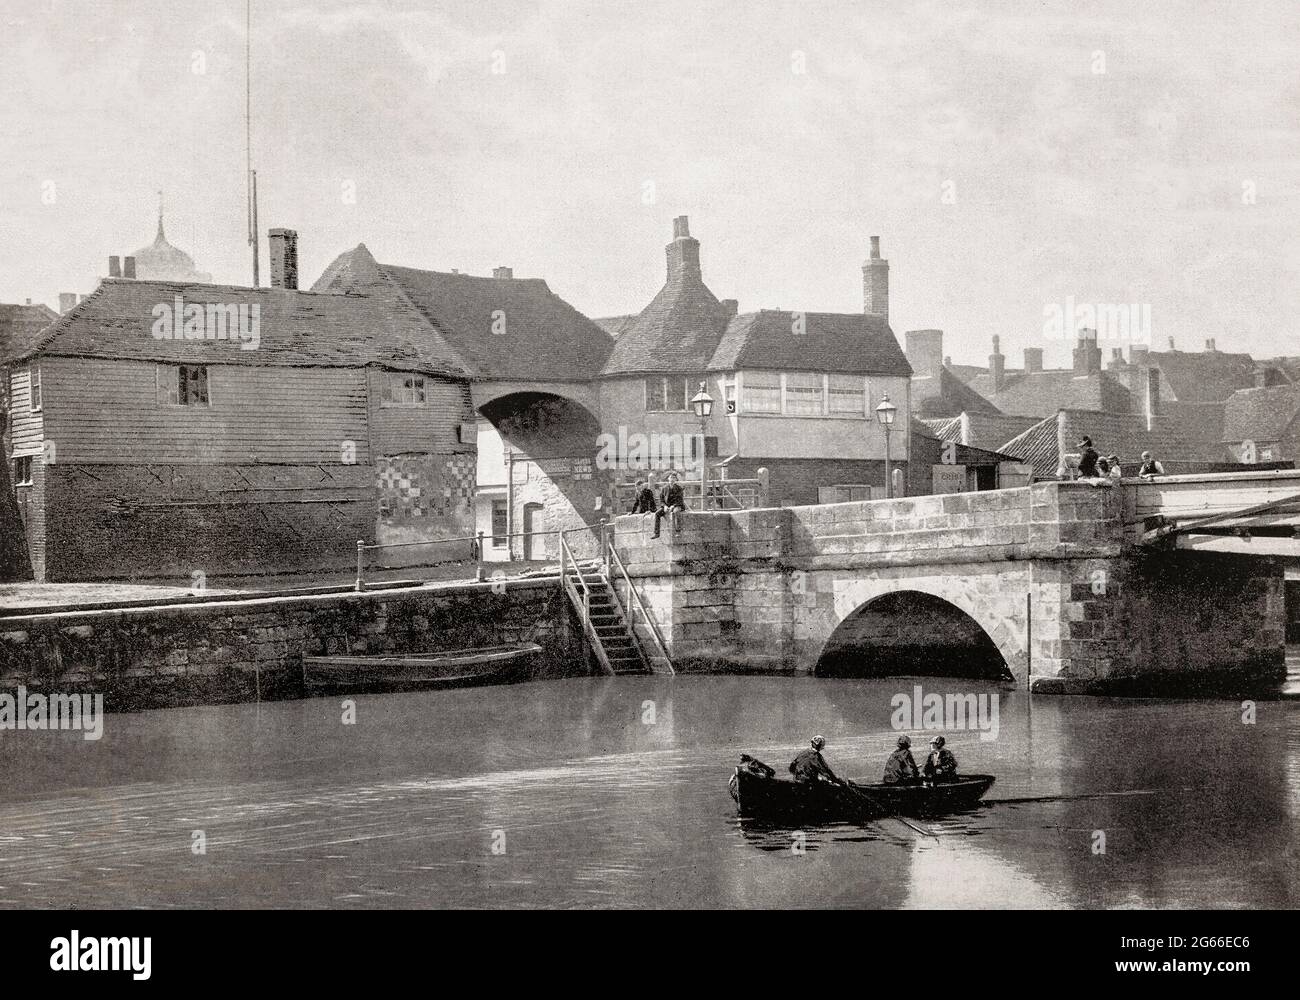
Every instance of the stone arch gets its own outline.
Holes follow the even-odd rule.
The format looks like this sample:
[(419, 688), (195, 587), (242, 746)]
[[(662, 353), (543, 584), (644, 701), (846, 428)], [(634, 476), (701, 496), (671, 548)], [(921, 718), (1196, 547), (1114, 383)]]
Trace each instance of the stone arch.
[(881, 626), (890, 622), (905, 628), (909, 614), (917, 620), (910, 626), (922, 630), (927, 617), (944, 626), (947, 637), (969, 636), (970, 642), (958, 655), (978, 661), (964, 675), (983, 676), (1005, 668), (1023, 682), (1028, 664), (1026, 648), (1025, 595), (1029, 585), (1029, 568), (1009, 570), (1003, 565), (972, 566), (962, 573), (927, 573), (912, 567), (832, 580), (833, 601), (822, 620), (825, 624), (811, 645), (809, 663), (815, 674), (828, 675), (828, 655), (842, 657), (844, 641), (853, 639), (855, 628), (865, 638), (873, 614)]

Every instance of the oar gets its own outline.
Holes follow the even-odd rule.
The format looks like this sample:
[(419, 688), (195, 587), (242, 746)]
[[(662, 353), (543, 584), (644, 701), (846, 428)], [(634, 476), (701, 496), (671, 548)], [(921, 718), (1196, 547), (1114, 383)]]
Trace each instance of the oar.
[(918, 826), (900, 816), (892, 814), (881, 806), (879, 802), (853, 784), (842, 779), (841, 786), (863, 802), (869, 805), (877, 812), (883, 814), (880, 818), (893, 818), (921, 835), (938, 839), (934, 833)]

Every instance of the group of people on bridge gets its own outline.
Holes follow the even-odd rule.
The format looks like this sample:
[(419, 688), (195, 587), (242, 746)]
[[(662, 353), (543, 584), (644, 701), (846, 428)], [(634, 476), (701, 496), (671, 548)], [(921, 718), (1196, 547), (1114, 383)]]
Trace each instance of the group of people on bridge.
[[(1108, 484), (1123, 477), (1123, 473), (1118, 455), (1113, 454), (1103, 457), (1094, 446), (1091, 438), (1085, 435), (1079, 440), (1080, 455), (1078, 465), (1078, 477)], [(1155, 459), (1150, 451), (1142, 451), (1141, 462), (1137, 475), (1143, 479), (1165, 474), (1162, 464)]]

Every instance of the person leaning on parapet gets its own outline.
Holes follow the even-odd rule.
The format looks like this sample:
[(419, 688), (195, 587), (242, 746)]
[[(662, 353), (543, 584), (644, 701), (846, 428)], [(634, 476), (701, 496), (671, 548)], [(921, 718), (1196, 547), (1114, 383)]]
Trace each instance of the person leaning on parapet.
[(660, 537), (661, 521), (664, 516), (671, 516), (675, 513), (686, 509), (684, 492), (678, 480), (677, 472), (671, 472), (661, 494), (659, 507), (655, 512), (655, 526), (652, 538)]
[(942, 736), (935, 736), (930, 742), (931, 749), (924, 770), (924, 776), (927, 781), (933, 783), (947, 782), (956, 780), (957, 774), (957, 763), (954, 755), (945, 747), (946, 739)]
[(825, 739), (819, 735), (812, 739), (810, 749), (805, 749), (795, 756), (789, 766), (789, 770), (797, 782), (814, 782), (822, 780), (838, 785), (842, 783), (841, 779), (834, 775), (822, 756), (821, 751), (825, 746)]
[(888, 759), (884, 768), (883, 783), (890, 784), (909, 783), (919, 779), (919, 770), (910, 750), (911, 741), (907, 735), (900, 735), (897, 741), (897, 748)]
[(1107, 457), (1108, 470), (1108, 474), (1111, 479), (1118, 480), (1122, 478), (1122, 470), (1119, 459), (1117, 455), (1113, 454)]
[(1078, 467), (1078, 474), (1080, 478), (1092, 478), (1097, 476), (1099, 455), (1090, 437), (1084, 436), (1079, 441), (1077, 446), (1081, 451)]
[(1141, 465), (1138, 473), (1139, 477), (1150, 478), (1157, 475), (1164, 475), (1165, 472), (1160, 462), (1154, 459), (1150, 451), (1143, 451), (1141, 457)]

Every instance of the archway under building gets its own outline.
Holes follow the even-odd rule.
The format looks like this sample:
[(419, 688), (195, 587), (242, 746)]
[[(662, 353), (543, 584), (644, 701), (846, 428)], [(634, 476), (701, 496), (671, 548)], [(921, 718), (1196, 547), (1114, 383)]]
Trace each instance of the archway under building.
[(923, 591), (903, 590), (889, 592), (865, 602), (844, 618), (830, 636), (813, 670), (818, 677), (867, 678), (894, 676), (940, 676), (995, 680), (1006, 676), (1010, 669), (994, 641), (974, 618), (950, 602)]

